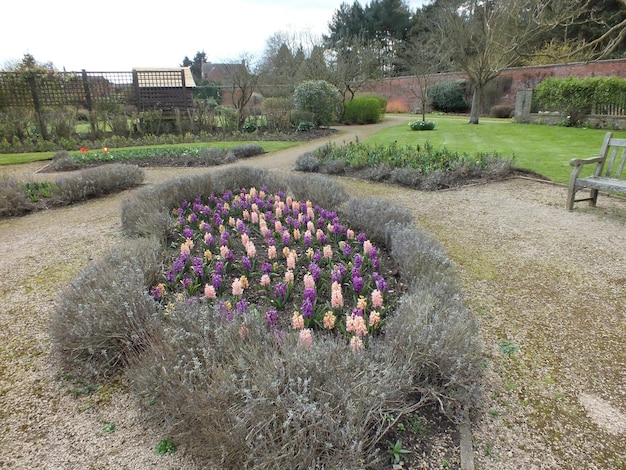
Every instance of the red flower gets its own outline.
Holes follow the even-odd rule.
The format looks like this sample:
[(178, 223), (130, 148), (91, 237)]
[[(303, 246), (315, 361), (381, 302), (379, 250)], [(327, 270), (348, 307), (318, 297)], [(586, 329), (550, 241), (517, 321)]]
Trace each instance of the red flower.
[(80, 152), (81, 152), (85, 153), (89, 151), (89, 149), (84, 147), (82, 147), (81, 149), (80, 147)]

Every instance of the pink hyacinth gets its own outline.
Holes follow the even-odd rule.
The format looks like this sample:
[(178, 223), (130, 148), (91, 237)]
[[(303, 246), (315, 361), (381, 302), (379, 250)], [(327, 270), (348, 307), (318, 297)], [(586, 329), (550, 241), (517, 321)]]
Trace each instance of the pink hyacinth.
[(377, 328), (380, 323), (380, 313), (376, 311), (372, 311), (370, 314), (369, 319), (369, 326), (375, 329)]
[(323, 248), (323, 257), (327, 259), (332, 259), (333, 254), (332, 247), (329, 245), (325, 245)]
[(280, 220), (276, 220), (274, 223), (274, 228), (275, 232), (280, 233), (282, 232), (282, 224)]
[(363, 244), (363, 248), (364, 254), (368, 255), (371, 252), (373, 244), (368, 240), (366, 240)]
[(246, 246), (246, 252), (248, 257), (251, 258), (255, 258), (256, 254), (256, 248), (254, 244), (250, 239), (245, 246)]
[(241, 296), (243, 293), (243, 287), (242, 280), (239, 278), (234, 280), (231, 286), (232, 288), (232, 295), (235, 296)]
[(192, 240), (188, 238), (187, 238), (185, 242), (181, 245), (180, 250), (181, 255), (188, 255), (190, 254), (190, 250), (193, 248), (194, 244)]
[(299, 229), (294, 229), (293, 232), (293, 238), (297, 241), (299, 241), (301, 237), (301, 234)]
[(359, 315), (350, 314), (346, 316), (346, 331), (355, 333), (357, 337), (366, 336), (368, 331), (363, 317)]
[(249, 237), (247, 233), (242, 233), (241, 236), (241, 241), (243, 246), (245, 247), (249, 241)]
[(273, 245), (268, 247), (268, 259), (270, 259), (271, 260), (276, 258), (277, 254), (276, 247)]
[(294, 274), (292, 270), (290, 269), (285, 272), (284, 279), (286, 284), (292, 283), (294, 280)]
[(261, 285), (265, 287), (270, 285), (271, 281), (269, 276), (268, 274), (264, 274), (261, 276), (260, 283)]
[(342, 294), (341, 285), (337, 282), (333, 282), (331, 289), (331, 304), (333, 308), (341, 308), (343, 305), (343, 298)]
[(298, 330), (300, 330), (304, 328), (304, 319), (302, 315), (297, 311), (294, 311), (292, 318), (292, 328)]
[(254, 224), (258, 224), (259, 220), (259, 217), (258, 212), (251, 212), (250, 215), (250, 221)]
[(209, 299), (215, 299), (216, 297), (216, 293), (215, 289), (212, 285), (206, 284), (205, 283), (204, 295)]
[(350, 229), (347, 229), (346, 235), (348, 239), (353, 239), (355, 236), (354, 231)]
[(313, 343), (312, 332), (312, 330), (308, 328), (305, 328), (300, 330), (299, 337), (300, 341), (303, 345), (307, 347), (311, 347)]
[(287, 259), (287, 268), (291, 270), (295, 269), (296, 265), (297, 254), (296, 253), (292, 251), (288, 256)]
[(373, 308), (378, 308), (383, 306), (383, 300), (382, 293), (377, 289), (376, 289), (372, 291), (371, 296), (372, 304)]
[(351, 337), (350, 344), (351, 349), (353, 352), (357, 352), (363, 349), (364, 346), (361, 338), (357, 336)]
[(307, 273), (306, 275), (305, 273), (303, 280), (305, 288), (310, 289), (314, 289), (315, 287), (315, 281), (311, 273)]

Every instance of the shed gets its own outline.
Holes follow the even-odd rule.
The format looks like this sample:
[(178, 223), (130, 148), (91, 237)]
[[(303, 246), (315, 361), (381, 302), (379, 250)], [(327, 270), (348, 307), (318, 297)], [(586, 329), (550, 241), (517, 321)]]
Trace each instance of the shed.
[(193, 107), (193, 89), (196, 85), (189, 67), (166, 68), (160, 67), (158, 68), (133, 68), (133, 78), (137, 107), (141, 110), (161, 109), (164, 114), (171, 114), (176, 109), (185, 109)]

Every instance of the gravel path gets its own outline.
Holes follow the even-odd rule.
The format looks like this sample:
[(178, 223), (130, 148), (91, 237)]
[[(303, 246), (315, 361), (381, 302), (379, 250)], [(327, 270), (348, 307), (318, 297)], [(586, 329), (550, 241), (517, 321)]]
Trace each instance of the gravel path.
[[(573, 212), (565, 211), (565, 187), (519, 178), (501, 182), (435, 193), (425, 193), (392, 186), (342, 179), (350, 193), (361, 197), (379, 197), (412, 209), (417, 223), (438, 238), (456, 263), (468, 305), (480, 317), (487, 356), (485, 392), (479, 408), (472, 414), (475, 467), (483, 469), (626, 469), (626, 201), (601, 196), (595, 210), (582, 205)], [(47, 323), (59, 290), (93, 259), (118, 242), (120, 234), (119, 207), (128, 192), (92, 202), (0, 222), (1, 267), (0, 294), (0, 440), (3, 444), (0, 468), (33, 469), (97, 469), (198, 468), (182, 446), (176, 454), (158, 458), (152, 449), (164, 437), (154, 428), (145, 428), (122, 384), (88, 395), (85, 386), (59, 374), (50, 355)], [(299, 154), (322, 144), (318, 142), (250, 159), (244, 163), (289, 172)], [(388, 116), (382, 125), (344, 128), (333, 139), (340, 143), (358, 137), (361, 141), (384, 125), (393, 125), (403, 118)], [(185, 169), (147, 169), (147, 184), (201, 170)], [(0, 172), (17, 176), (31, 175), (42, 163), (0, 168)]]

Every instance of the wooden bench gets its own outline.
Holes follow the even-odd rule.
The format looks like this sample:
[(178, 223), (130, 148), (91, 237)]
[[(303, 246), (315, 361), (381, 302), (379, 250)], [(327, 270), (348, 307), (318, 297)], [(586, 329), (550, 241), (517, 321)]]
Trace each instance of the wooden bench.
[[(569, 163), (574, 167), (570, 179), (567, 201), (567, 210), (573, 210), (574, 202), (590, 201), (590, 205), (595, 207), (599, 191), (622, 194), (626, 194), (626, 173), (624, 169), (626, 165), (626, 139), (613, 138), (609, 131), (605, 136), (599, 155), (594, 157), (583, 159), (571, 159)], [(586, 177), (579, 177), (584, 165), (595, 164), (595, 170), (592, 176)], [(584, 188), (590, 189), (589, 197), (576, 199), (577, 191)]]

